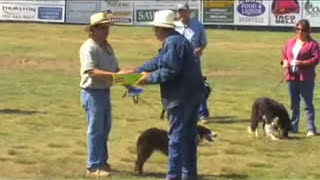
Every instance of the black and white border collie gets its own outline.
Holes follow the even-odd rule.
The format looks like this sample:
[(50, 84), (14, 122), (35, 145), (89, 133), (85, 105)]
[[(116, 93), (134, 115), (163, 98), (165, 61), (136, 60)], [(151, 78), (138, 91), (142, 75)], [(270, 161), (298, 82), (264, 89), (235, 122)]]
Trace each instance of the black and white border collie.
[(288, 133), (290, 126), (290, 121), (288, 113), (285, 107), (281, 104), (270, 98), (264, 97), (260, 98), (257, 98), (254, 103), (252, 107), (251, 122), (250, 126), (248, 128), (249, 133), (251, 133), (255, 132), (256, 136), (260, 135), (259, 134), (258, 129), (259, 122), (261, 122), (264, 131), (267, 136), (274, 140), (288, 138)]

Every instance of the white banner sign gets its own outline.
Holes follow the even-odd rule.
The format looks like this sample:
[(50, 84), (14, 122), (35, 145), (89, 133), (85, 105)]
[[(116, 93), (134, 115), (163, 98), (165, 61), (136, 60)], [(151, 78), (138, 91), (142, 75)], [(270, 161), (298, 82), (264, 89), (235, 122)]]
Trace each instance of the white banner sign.
[(65, 2), (64, 0), (54, 1), (39, 1), (32, 0), (28, 1), (0, 1), (0, 20), (26, 21), (33, 21), (54, 22), (64, 22), (65, 10)]
[(295, 25), (302, 17), (302, 13), (303, 9), (302, 6), (302, 2), (301, 2), (297, 0), (273, 0), (271, 6), (270, 11), (270, 25), (273, 26), (295, 26)]
[(304, 19), (308, 19), (310, 23), (311, 27), (320, 27), (320, 1), (318, 0), (306, 0), (304, 1), (303, 10), (303, 17)]
[(261, 25), (265, 26), (269, 25), (269, 16), (270, 0), (238, 0), (235, 2), (234, 11), (234, 24), (239, 25), (256, 25), (254, 26)]
[[(175, 11), (176, 11), (177, 5), (182, 2), (176, 1), (137, 1), (134, 3), (135, 9), (135, 14), (134, 21), (135, 19), (135, 24), (147, 24), (147, 23), (152, 21), (154, 17), (154, 13), (159, 10), (165, 9), (169, 9)], [(189, 6), (191, 10), (191, 17), (196, 17), (199, 21), (200, 15), (200, 8), (201, 4), (200, 1), (189, 1)]]
[(67, 1), (66, 12), (66, 21), (67, 23), (71, 23), (88, 24), (90, 21), (90, 16), (100, 10), (100, 1)]

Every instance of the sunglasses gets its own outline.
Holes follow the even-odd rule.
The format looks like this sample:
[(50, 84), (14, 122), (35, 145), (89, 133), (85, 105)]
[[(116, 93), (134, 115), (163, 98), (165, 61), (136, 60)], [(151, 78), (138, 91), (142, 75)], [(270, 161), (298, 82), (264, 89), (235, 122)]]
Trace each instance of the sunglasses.
[(297, 32), (299, 31), (303, 32), (307, 32), (308, 30), (300, 28), (296, 27), (298, 28), (295, 28)]

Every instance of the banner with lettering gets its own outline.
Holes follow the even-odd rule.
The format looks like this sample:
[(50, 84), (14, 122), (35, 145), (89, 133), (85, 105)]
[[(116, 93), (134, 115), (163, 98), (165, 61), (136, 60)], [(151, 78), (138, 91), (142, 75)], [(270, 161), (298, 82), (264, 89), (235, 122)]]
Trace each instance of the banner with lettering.
[(101, 11), (111, 11), (113, 14), (115, 19), (114, 20), (119, 24), (133, 24), (133, 1), (101, 1)]
[(233, 24), (234, 20), (234, 0), (210, 0), (206, 1), (203, 1), (203, 8), (202, 19), (204, 24)]
[(88, 24), (90, 21), (90, 16), (95, 13), (98, 12), (112, 12), (114, 16), (116, 22), (120, 24), (133, 24), (133, 1), (124, 1), (126, 0), (121, 1), (91, 0), (73, 0), (71, 1), (67, 1), (66, 8), (66, 21), (67, 23), (71, 23)]
[(295, 26), (295, 25), (302, 17), (302, 10), (303, 12), (302, 2), (297, 0), (272, 0), (272, 2), (270, 10), (270, 25), (273, 26)]
[(318, 0), (304, 0), (303, 9), (303, 17), (304, 19), (308, 19), (310, 23), (311, 27), (320, 27), (320, 1)]
[(235, 2), (234, 11), (234, 24), (237, 25), (253, 25), (257, 26), (260, 25), (265, 26), (269, 25), (269, 17), (270, 11), (268, 10), (270, 7), (270, 0), (238, 0)]
[[(154, 13), (159, 10), (165, 9), (169, 9), (175, 11), (178, 5), (182, 1), (136, 1), (134, 4), (135, 13), (134, 21), (135, 19), (135, 24), (140, 25), (144, 25), (152, 21), (154, 17)], [(199, 14), (200, 12), (200, 8), (201, 4), (200, 1), (189, 1), (189, 6), (191, 10), (191, 15), (192, 17), (196, 17), (198, 19), (200, 18)]]
[(0, 20), (24, 21), (30, 21), (53, 22), (64, 22), (65, 16), (65, 1), (63, 0), (35, 0), (21, 1), (23, 0), (17, 1), (8, 1), (2, 0), (4, 1), (0, 1)]

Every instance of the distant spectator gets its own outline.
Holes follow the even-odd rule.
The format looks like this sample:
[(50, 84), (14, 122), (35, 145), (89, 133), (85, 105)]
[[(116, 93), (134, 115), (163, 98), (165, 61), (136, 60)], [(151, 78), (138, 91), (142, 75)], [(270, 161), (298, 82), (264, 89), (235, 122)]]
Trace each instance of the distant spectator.
[[(191, 15), (191, 12), (188, 3), (180, 3), (177, 8), (178, 12), (178, 16), (180, 20), (182, 27), (178, 27), (175, 29), (179, 32), (186, 38), (190, 41), (192, 45), (194, 50), (193, 51), (196, 56), (197, 56), (197, 60), (199, 65), (197, 67), (201, 68), (201, 63), (200, 58), (203, 53), (203, 50), (206, 48), (207, 44), (207, 39), (205, 29), (201, 22), (200, 22), (195, 18), (191, 18), (190, 13)], [(206, 123), (208, 121), (209, 113), (207, 102), (207, 98), (200, 104), (199, 116), (202, 123)]]
[(293, 38), (287, 41), (286, 45), (283, 51), (283, 56), (281, 62), (282, 66), (286, 69), (286, 79), (288, 83), (291, 101), (292, 116), (291, 119), (292, 122), (291, 127), (291, 133), (299, 133), (300, 108), (300, 97), (302, 97), (304, 101), (306, 106), (307, 130), (307, 137), (313, 136), (317, 133), (315, 122), (315, 112), (313, 103), (313, 99), (315, 82), (316, 73), (315, 66), (319, 63), (320, 59), (320, 52), (319, 45), (310, 35), (310, 27), (309, 20), (302, 20), (298, 21), (295, 27), (296, 33), (296, 37)]

